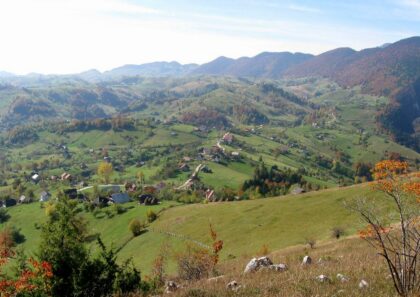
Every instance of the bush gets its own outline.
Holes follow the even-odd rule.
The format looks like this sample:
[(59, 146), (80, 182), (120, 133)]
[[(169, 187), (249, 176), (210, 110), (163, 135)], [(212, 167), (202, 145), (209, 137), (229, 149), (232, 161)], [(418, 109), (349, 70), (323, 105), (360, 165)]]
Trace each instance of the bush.
[(128, 210), (123, 206), (118, 204), (114, 204), (114, 206), (113, 207), (116, 214), (121, 214), (126, 212)]
[(147, 213), (147, 219), (149, 223), (151, 223), (157, 219), (157, 214), (152, 210), (148, 210)]
[(10, 215), (8, 213), (6, 209), (2, 208), (0, 208), (0, 223), (3, 223), (9, 220), (10, 219)]
[(26, 239), (24, 235), (21, 232), (20, 234), (21, 229), (17, 229), (16, 227), (12, 227), (11, 232), (11, 233), (14, 243), (19, 244), (24, 243)]
[(305, 244), (306, 244), (312, 249), (314, 249), (316, 244), (316, 240), (312, 238), (306, 238), (305, 240)]
[(208, 278), (210, 274), (214, 267), (214, 260), (212, 256), (208, 250), (201, 248), (193, 247), (189, 245), (185, 251), (177, 256), (178, 268), (178, 274), (181, 279), (190, 281), (193, 280), (198, 280), (204, 278)]
[(134, 237), (139, 236), (141, 234), (145, 227), (143, 223), (137, 219), (133, 219), (129, 224), (129, 229), (132, 233)]
[(343, 233), (345, 233), (343, 228), (339, 227), (334, 227), (332, 230), (332, 237), (338, 239), (342, 236), (345, 234)]

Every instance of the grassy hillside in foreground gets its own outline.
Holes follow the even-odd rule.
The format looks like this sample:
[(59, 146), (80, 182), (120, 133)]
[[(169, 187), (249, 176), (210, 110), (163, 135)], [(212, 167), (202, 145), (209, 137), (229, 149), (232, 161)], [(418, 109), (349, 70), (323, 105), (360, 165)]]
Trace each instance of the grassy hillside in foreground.
[[(300, 245), (272, 252), (268, 256), (276, 263), (285, 263), (289, 268), (287, 272), (264, 271), (244, 275), (243, 271), (250, 258), (242, 257), (218, 266), (218, 271), (223, 277), (215, 281), (202, 280), (197, 282), (181, 283), (182, 288), (172, 296), (189, 296), (218, 297), (233, 296), (232, 291), (226, 289), (226, 285), (234, 279), (242, 287), (233, 295), (252, 297), (256, 296), (273, 297), (308, 297), (312, 296), (327, 297), (335, 296), (358, 297), (392, 297), (396, 296), (386, 268), (384, 262), (368, 244), (359, 238), (349, 238), (341, 240), (331, 240), (318, 245), (313, 249), (308, 250), (307, 246)], [(302, 267), (301, 263), (303, 255), (310, 255), (315, 263), (307, 267)], [(330, 283), (321, 283), (315, 278), (322, 274), (326, 275), (331, 281)], [(362, 279), (368, 282), (369, 288), (360, 289), (358, 285)], [(348, 282), (342, 282), (335, 276), (339, 273), (348, 278)]]
[[(128, 242), (120, 251), (119, 256), (121, 260), (132, 257), (136, 265), (148, 274), (153, 261), (159, 252), (160, 247), (165, 243), (169, 244), (174, 252), (184, 248), (190, 239), (209, 244), (209, 223), (211, 222), (218, 233), (220, 239), (224, 240), (224, 248), (221, 256), (223, 260), (244, 255), (249, 256), (253, 255), (265, 245), (274, 250), (303, 243), (307, 237), (318, 241), (330, 238), (332, 228), (341, 227), (345, 229), (347, 236), (353, 234), (361, 226), (356, 216), (345, 209), (343, 204), (344, 200), (360, 196), (373, 196), (378, 194), (371, 191), (368, 185), (360, 185), (344, 188), (338, 188), (298, 195), (290, 195), (279, 197), (247, 201), (206, 204), (194, 204), (168, 208), (176, 203), (164, 202), (158, 206), (150, 207), (138, 206), (133, 203), (126, 206), (135, 206), (125, 213), (108, 218), (104, 215), (95, 219), (91, 213), (80, 212), (88, 218), (91, 234), (99, 233), (107, 245), (113, 244), (117, 248)], [(45, 219), (45, 210), (40, 208), (38, 202), (28, 205), (17, 206), (9, 209), (10, 219), (5, 225), (11, 225), (21, 228), (26, 240), (23, 246), (30, 253), (35, 252), (39, 242), (40, 230), (35, 228), (35, 223), (42, 223)], [(128, 223), (133, 218), (146, 219), (146, 212), (148, 208), (157, 211), (167, 208), (149, 228), (148, 232), (129, 241), (131, 235), (128, 229)], [(175, 267), (172, 262), (169, 268), (173, 272)], [(167, 231), (177, 235), (168, 237)]]

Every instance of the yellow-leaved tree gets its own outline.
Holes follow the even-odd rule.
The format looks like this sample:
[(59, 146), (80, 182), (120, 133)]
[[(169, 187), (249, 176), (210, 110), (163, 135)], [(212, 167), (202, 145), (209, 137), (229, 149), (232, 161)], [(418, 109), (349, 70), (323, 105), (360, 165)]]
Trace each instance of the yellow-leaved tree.
[(113, 173), (113, 167), (111, 163), (105, 162), (103, 162), (99, 164), (97, 171), (98, 176), (100, 176), (103, 180), (104, 183), (108, 184)]

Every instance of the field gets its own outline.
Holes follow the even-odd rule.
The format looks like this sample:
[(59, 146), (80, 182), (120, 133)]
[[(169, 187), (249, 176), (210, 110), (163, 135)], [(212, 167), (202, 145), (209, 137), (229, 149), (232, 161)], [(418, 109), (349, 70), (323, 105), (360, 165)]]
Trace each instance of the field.
[[(209, 245), (209, 224), (211, 223), (225, 244), (221, 257), (222, 261), (243, 256), (250, 257), (258, 253), (263, 245), (275, 250), (304, 243), (306, 239), (325, 241), (331, 237), (332, 228), (339, 227), (344, 229), (346, 235), (353, 235), (361, 226), (356, 216), (350, 213), (344, 206), (344, 200), (364, 195), (375, 196), (367, 184), (344, 188), (337, 188), (311, 193), (247, 201), (205, 204), (182, 205), (172, 202), (164, 202), (160, 205), (151, 207), (139, 206), (134, 203), (127, 204), (128, 212), (108, 218), (104, 212), (96, 218), (90, 213), (81, 212), (88, 220), (91, 234), (100, 234), (106, 244), (118, 248), (122, 247), (119, 253), (120, 260), (133, 257), (134, 263), (146, 273), (150, 272), (150, 268), (162, 245), (169, 244), (174, 253), (185, 248), (185, 244), (197, 241)], [(40, 207), (39, 202), (27, 205), (18, 206), (8, 209), (12, 219), (2, 226), (12, 225), (20, 228), (27, 241), (22, 245), (29, 254), (35, 253), (39, 242), (40, 230), (36, 228), (45, 220), (45, 210)], [(128, 227), (129, 221), (135, 217), (145, 221), (148, 208), (157, 212), (163, 210), (156, 221), (149, 225), (147, 232), (138, 237), (132, 239)], [(176, 271), (172, 260), (168, 268), (172, 272)]]

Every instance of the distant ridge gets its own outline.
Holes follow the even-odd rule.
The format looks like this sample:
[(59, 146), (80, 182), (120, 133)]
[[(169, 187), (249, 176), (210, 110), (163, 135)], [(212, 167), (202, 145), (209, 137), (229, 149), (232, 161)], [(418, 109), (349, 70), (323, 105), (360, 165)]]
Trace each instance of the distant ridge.
[(264, 52), (254, 57), (243, 57), (236, 60), (224, 57), (220, 57), (208, 63), (202, 65), (193, 71), (192, 74), (211, 75), (224, 75), (249, 77), (268, 78), (280, 78), (286, 70), (292, 66), (297, 65), (312, 58), (313, 56), (309, 54), (284, 52)]
[(197, 68), (199, 66), (196, 64), (187, 64), (183, 65), (177, 62), (173, 61), (174, 62), (155, 62), (138, 65), (130, 64), (119, 67), (103, 73), (104, 77), (130, 76), (152, 76), (156, 77), (163, 76), (178, 76), (185, 75)]

